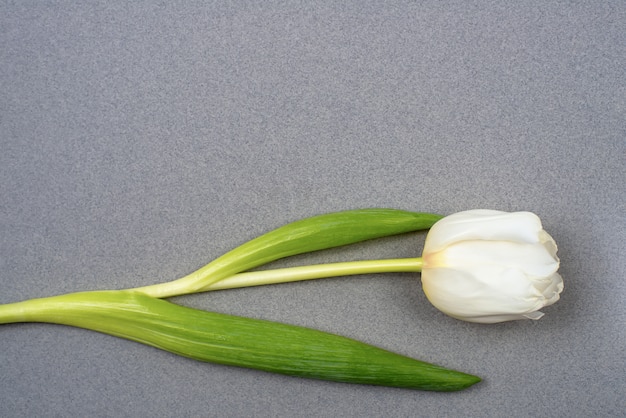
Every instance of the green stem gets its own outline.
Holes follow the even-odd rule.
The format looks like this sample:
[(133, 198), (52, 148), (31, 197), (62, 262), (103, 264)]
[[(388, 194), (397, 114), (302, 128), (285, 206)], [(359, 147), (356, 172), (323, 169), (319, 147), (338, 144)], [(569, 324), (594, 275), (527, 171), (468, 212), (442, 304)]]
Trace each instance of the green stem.
[(370, 260), (313, 265), (242, 273), (234, 275), (206, 287), (201, 291), (210, 291), (292, 282), (306, 280), (336, 277), (342, 276), (394, 272), (420, 272), (422, 267), (422, 258), (406, 258), (404, 259)]
[[(201, 291), (212, 291), (290, 282), (353, 275), (358, 275), (393, 272), (420, 272), (422, 267), (422, 258), (404, 258), (402, 259), (368, 260), (313, 265), (242, 273), (234, 275), (201, 289)], [(62, 300), (61, 297), (36, 299), (4, 305), (0, 305), (0, 323), (42, 321), (41, 312), (45, 312), (44, 317), (50, 317), (50, 300)], [(80, 295), (79, 292), (71, 295)]]

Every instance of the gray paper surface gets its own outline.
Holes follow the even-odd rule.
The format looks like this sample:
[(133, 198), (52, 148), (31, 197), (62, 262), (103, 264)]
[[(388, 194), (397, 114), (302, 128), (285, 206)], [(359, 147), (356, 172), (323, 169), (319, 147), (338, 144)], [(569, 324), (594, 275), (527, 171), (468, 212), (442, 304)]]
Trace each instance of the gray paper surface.
[[(0, 12), (0, 303), (86, 290), (131, 288), (170, 280), (186, 275), (239, 244), (286, 223), (321, 213), (368, 207), (388, 207), (445, 214), (476, 208), (535, 211), (558, 244), (566, 290), (541, 320), (489, 325), (470, 324), (449, 318), (431, 306), (421, 290), (419, 274), (377, 274), (217, 292), (174, 298), (173, 302), (199, 308), (302, 325), (352, 337), (399, 353), (482, 376), (485, 380), (467, 391), (445, 394), (307, 380), (193, 361), (140, 344), (81, 329), (41, 324), (16, 324), (0, 326), (0, 417), (130, 416), (135, 417), (382, 417), (623, 416), (626, 406), (625, 211), (626, 147), (626, 7), (623, 1), (315, 2), (49, 2), (2, 2)], [(273, 265), (282, 266), (349, 260), (419, 256), (425, 234), (417, 233), (294, 258)]]

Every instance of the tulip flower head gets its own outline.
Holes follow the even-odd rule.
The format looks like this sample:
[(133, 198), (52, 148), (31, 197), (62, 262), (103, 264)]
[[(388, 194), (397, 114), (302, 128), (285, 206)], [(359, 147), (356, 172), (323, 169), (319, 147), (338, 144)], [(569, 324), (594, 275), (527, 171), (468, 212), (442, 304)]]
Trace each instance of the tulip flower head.
[(461, 320), (480, 323), (494, 323), (520, 319), (540, 319), (544, 314), (538, 310), (558, 301), (563, 288), (563, 281), (558, 272), (559, 262), (555, 240), (542, 228), (541, 220), (534, 214), (529, 212), (510, 213), (491, 210), (470, 210), (445, 217), (436, 223), (427, 234), (423, 253), (422, 286), (427, 297), (434, 306), (448, 315)]

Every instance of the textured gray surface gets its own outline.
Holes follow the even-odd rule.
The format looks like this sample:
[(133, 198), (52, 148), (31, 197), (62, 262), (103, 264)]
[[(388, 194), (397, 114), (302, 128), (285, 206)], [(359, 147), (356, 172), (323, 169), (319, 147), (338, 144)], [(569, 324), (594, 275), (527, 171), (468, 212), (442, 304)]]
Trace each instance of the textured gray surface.
[[(486, 381), (463, 393), (441, 394), (305, 380), (190, 361), (138, 344), (87, 331), (51, 325), (27, 324), (0, 326), (0, 416), (348, 416), (620, 416), (625, 409), (625, 298), (626, 8), (623, 1), (521, 2), (278, 2), (194, 5), (165, 2), (111, 2), (92, 4), (85, 2), (2, 2), (0, 14), (0, 303), (81, 290), (134, 287), (180, 277), (246, 240), (295, 219), (336, 210), (382, 206), (447, 214), (471, 208), (535, 211), (559, 244), (566, 291), (542, 320), (488, 326), (464, 323), (446, 317), (430, 306), (420, 290), (419, 275), (383, 274), (180, 297), (175, 302), (197, 307), (305, 325), (354, 337), (407, 355), (481, 375)], [(304, 257), (282, 264), (415, 255), (422, 249), (422, 233)]]

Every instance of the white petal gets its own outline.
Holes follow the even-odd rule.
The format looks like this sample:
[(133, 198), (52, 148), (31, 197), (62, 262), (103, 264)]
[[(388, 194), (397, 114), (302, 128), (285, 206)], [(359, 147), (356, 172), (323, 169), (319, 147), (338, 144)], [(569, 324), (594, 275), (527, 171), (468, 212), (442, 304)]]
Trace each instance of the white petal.
[(423, 290), (430, 302), (438, 309), (451, 316), (468, 315), (480, 314), (481, 312), (471, 311), (472, 307), (467, 303), (475, 296), (478, 291), (472, 276), (470, 274), (451, 269), (441, 268), (434, 269), (423, 269), (421, 274)]
[(553, 304), (560, 299), (560, 294), (564, 288), (562, 277), (558, 273), (554, 273), (549, 279), (551, 283), (549, 287), (544, 290), (543, 293), (545, 299), (544, 306), (549, 306)]
[(551, 298), (554, 293), (560, 293), (563, 288), (563, 284), (561, 276), (557, 273), (553, 273), (552, 275), (540, 277), (531, 277), (534, 287), (547, 299)]
[(425, 256), (425, 262), (427, 267), (435, 267), (429, 263), (449, 267), (463, 269), (473, 266), (501, 266), (507, 268), (520, 270), (530, 276), (535, 276), (539, 277), (552, 275), (558, 270), (559, 262), (553, 258), (543, 245), (537, 244), (516, 243), (507, 241), (467, 241), (454, 244), (435, 256)]
[(470, 240), (498, 240), (531, 243), (537, 243), (540, 239), (539, 235), (542, 230), (541, 221), (535, 214), (528, 212), (518, 212), (510, 213), (485, 209), (460, 212), (446, 217), (439, 221), (432, 227), (427, 236), (424, 248), (424, 253), (436, 252), (455, 242)]
[(542, 244), (551, 255), (551, 256), (557, 260), (558, 260), (557, 253), (558, 248), (556, 243), (554, 239), (544, 230), (542, 230), (539, 235), (540, 241)]
[(524, 274), (514, 270), (505, 270), (499, 267), (493, 268), (481, 267), (470, 271), (444, 268), (426, 269), (422, 270), (422, 286), (427, 297), (434, 306), (448, 315), (462, 319), (468, 317), (475, 317), (491, 315), (518, 315), (542, 308), (544, 299), (535, 293), (531, 283)]
[(544, 315), (544, 313), (539, 311), (535, 311), (524, 315), (522, 315), (526, 318), (534, 320), (537, 320), (543, 317)]

